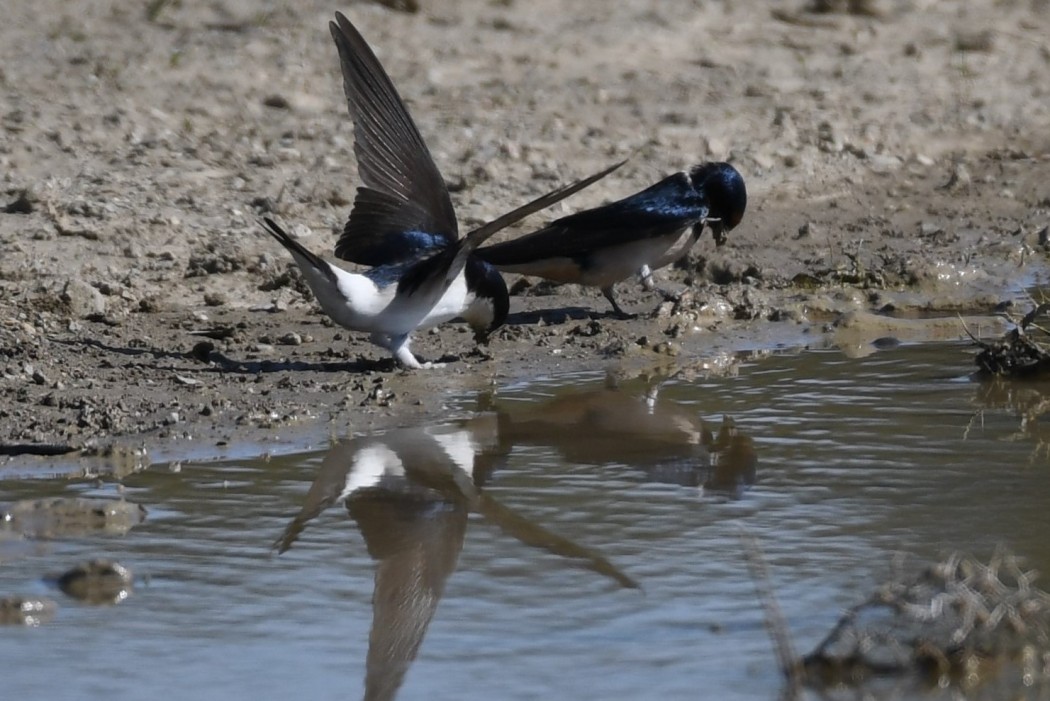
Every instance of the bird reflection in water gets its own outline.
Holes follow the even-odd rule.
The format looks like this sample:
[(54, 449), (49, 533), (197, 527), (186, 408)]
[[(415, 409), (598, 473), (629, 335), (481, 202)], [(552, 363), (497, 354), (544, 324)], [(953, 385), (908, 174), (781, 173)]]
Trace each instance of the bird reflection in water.
[(660, 383), (641, 383), (632, 380), (621, 384), (609, 376), (603, 388), (583, 391), (573, 390), (542, 402), (494, 400), (500, 421), (499, 438), (506, 446), (539, 445), (556, 449), (567, 461), (578, 464), (625, 464), (641, 469), (649, 480), (689, 486), (737, 498), (756, 481), (757, 459), (753, 440), (741, 432), (731, 417), (724, 417), (716, 435), (698, 414), (686, 406), (660, 397)]
[(312, 519), (331, 506), (342, 501), (360, 529), (370, 556), (376, 562), (373, 599), (373, 621), (366, 664), (365, 700), (393, 699), (418, 651), (462, 548), (470, 512), (475, 512), (521, 542), (565, 558), (609, 578), (622, 587), (637, 588), (637, 584), (600, 554), (547, 530), (501, 504), (482, 490), (486, 478), (510, 449), (498, 436), (498, 418), (490, 414), (453, 424), (402, 429), (336, 443), (326, 455), (300, 511), (274, 545), (280, 553), (290, 549)]

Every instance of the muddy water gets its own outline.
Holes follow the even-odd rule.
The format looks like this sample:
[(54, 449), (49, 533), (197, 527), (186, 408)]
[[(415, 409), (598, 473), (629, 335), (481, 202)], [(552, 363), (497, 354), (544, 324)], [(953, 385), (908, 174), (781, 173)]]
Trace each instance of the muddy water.
[[(961, 345), (905, 346), (856, 360), (828, 350), (745, 361), (734, 378), (621, 380), (615, 388), (602, 376), (545, 379), (501, 389), (494, 397), (464, 397), (454, 411), (471, 419), (353, 439), (321, 452), (242, 463), (183, 465), (179, 473), (160, 466), (125, 479), (125, 496), (148, 507), (148, 519), (125, 534), (0, 542), (0, 594), (51, 596), (61, 604), (54, 620), (36, 629), (0, 628), (4, 698), (105, 698), (109, 699), (358, 698), (380, 699), (695, 698), (750, 699), (776, 697), (780, 681), (739, 536), (743, 528), (758, 539), (798, 652), (811, 650), (846, 609), (888, 577), (896, 561), (918, 564), (959, 548), (984, 558), (1005, 544), (1035, 568), (1050, 573), (1046, 496), (1050, 491), (1050, 463), (1042, 449), (1039, 404), (1050, 398), (1035, 388), (990, 388), (968, 381), (972, 351)], [(45, 582), (57, 569), (89, 557), (112, 557), (135, 571), (135, 591), (117, 606), (77, 605)], [(113, 485), (35, 481), (0, 485), (3, 500), (62, 496), (117, 496)]]

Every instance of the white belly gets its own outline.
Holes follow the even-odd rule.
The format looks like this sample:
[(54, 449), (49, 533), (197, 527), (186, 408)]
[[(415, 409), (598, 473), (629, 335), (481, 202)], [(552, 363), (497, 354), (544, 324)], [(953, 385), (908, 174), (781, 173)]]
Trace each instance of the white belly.
[(346, 272), (337, 268), (338, 285), (315, 284), (308, 278), (320, 306), (336, 323), (351, 330), (397, 336), (410, 333), (418, 328), (429, 328), (460, 315), (474, 297), (468, 293), (465, 276), (461, 274), (436, 300), (434, 294), (398, 297), (396, 284), (379, 289), (373, 281), (365, 276)]
[(600, 251), (591, 255), (587, 269), (583, 270), (580, 282), (589, 285), (605, 287), (628, 278), (644, 265), (648, 265), (652, 269), (658, 269), (673, 262), (687, 253), (693, 242), (691, 227), (667, 236), (640, 240)]
[(694, 245), (697, 239), (693, 231), (693, 227), (689, 227), (684, 230), (664, 249), (663, 253), (657, 256), (653, 261), (648, 264), (651, 269), (655, 270), (671, 264), (688, 254), (691, 249)]

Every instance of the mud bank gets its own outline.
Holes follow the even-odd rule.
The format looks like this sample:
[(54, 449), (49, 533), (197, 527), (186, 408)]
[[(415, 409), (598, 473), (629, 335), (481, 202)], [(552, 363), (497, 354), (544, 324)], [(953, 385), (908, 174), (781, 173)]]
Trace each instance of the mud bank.
[[(430, 3), (417, 14), (396, 13), (373, 4), (161, 4), (155, 14), (99, 0), (76, 6), (14, 8), (0, 35), (0, 459), (22, 473), (41, 461), (24, 453), (96, 454), (92, 469), (130, 469), (143, 462), (297, 447), (362, 430), (443, 414), (448, 397), (542, 374), (619, 367), (629, 372), (659, 365), (671, 372), (726, 371), (734, 351), (836, 344), (861, 353), (879, 338), (914, 340), (963, 336), (955, 313), (990, 315), (1016, 304), (1019, 290), (1046, 276), (1050, 208), (1050, 109), (1043, 77), (1050, 66), (1049, 22), (1040, 2), (874, 3), (876, 14), (812, 13), (786, 2), (761, 10), (732, 3), (630, 2), (567, 7), (555, 1)], [(622, 157), (631, 161), (612, 177), (525, 225), (628, 194), (698, 160), (730, 159), (745, 176), (751, 197), (748, 214), (722, 249), (705, 236), (684, 265), (657, 273), (667, 298), (624, 283), (619, 295), (636, 320), (614, 320), (597, 291), (508, 280), (515, 290), (509, 323), (480, 349), (460, 323), (419, 335), (412, 346), (422, 357), (447, 363), (437, 371), (404, 373), (379, 349), (323, 320), (289, 259), (255, 225), (259, 214), (277, 214), (319, 251), (331, 250), (356, 187), (351, 132), (326, 21), (341, 8), (361, 27), (408, 103), (453, 192), (460, 218), (467, 226)], [(1001, 323), (970, 320), (970, 329), (1001, 334)]]

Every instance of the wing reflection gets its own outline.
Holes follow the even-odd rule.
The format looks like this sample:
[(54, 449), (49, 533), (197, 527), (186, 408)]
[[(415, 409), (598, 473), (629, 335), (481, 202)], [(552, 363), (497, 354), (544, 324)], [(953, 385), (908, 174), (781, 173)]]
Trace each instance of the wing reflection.
[(300, 511), (273, 546), (280, 552), (288, 551), (314, 518), (336, 502), (345, 502), (349, 513), (360, 529), (370, 556), (376, 561), (373, 601), (373, 619), (366, 665), (365, 699), (393, 699), (416, 655), (462, 549), (469, 515), (473, 511), (526, 545), (551, 552), (609, 578), (624, 587), (638, 587), (635, 582), (598, 553), (551, 532), (496, 501), (481, 490), (486, 478), (510, 449), (500, 438), (498, 417), (489, 414), (455, 424), (398, 430), (336, 443), (324, 458)]
[(650, 480), (698, 487), (737, 497), (757, 479), (757, 457), (752, 439), (741, 432), (730, 417), (726, 417), (714, 435), (704, 420), (681, 404), (660, 399), (659, 386), (651, 386), (642, 391), (632, 391), (623, 387), (611, 385), (601, 389), (563, 394), (542, 402), (497, 402), (500, 439), (508, 446), (527, 444), (553, 447), (569, 461), (579, 464), (626, 463), (643, 469)]

